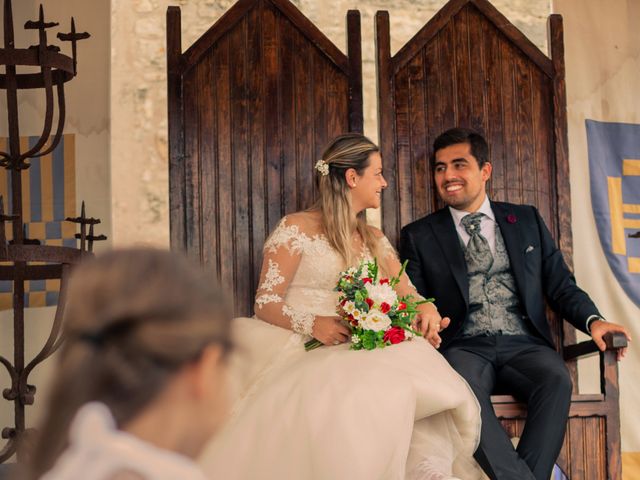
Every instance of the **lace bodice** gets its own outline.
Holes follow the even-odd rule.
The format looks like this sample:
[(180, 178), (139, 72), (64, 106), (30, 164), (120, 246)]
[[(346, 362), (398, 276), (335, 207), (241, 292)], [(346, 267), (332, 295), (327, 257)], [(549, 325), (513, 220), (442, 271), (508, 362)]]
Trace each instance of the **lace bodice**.
[(340, 273), (344, 268), (343, 260), (339, 254), (333, 249), (324, 235), (320, 234), (309, 236), (299, 230), (298, 226), (292, 225), (281, 227), (284, 235), (294, 239), (295, 247), (300, 251), (300, 260), (297, 270), (292, 278), (284, 300), (289, 305), (294, 309), (319, 315), (330, 315), (335, 314), (337, 299), (337, 292), (333, 291)]
[[(264, 257), (261, 277), (255, 301), (256, 315), (265, 321), (290, 328), (299, 334), (310, 335), (315, 315), (336, 315), (337, 292), (333, 291), (340, 273), (345, 267), (342, 257), (332, 247), (322, 233), (313, 232), (300, 221), (287, 216), (283, 218), (266, 242), (264, 248)], [(391, 270), (397, 272), (400, 266), (394, 249), (385, 237), (380, 236), (380, 252), (388, 263), (393, 263)], [(367, 249), (362, 252), (362, 258), (371, 257)]]

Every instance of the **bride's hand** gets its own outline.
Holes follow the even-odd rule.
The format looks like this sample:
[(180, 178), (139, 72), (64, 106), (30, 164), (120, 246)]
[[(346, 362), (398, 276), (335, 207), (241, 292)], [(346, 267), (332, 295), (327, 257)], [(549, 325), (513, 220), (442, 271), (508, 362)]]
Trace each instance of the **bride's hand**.
[(350, 331), (342, 322), (341, 317), (337, 316), (316, 316), (312, 331), (313, 337), (326, 345), (337, 345), (347, 341), (350, 336)]
[(427, 303), (420, 306), (420, 312), (417, 317), (416, 328), (420, 331), (427, 341), (436, 348), (439, 348), (442, 340), (439, 333), (450, 325), (450, 319), (447, 317), (441, 317), (436, 307), (431, 303)]

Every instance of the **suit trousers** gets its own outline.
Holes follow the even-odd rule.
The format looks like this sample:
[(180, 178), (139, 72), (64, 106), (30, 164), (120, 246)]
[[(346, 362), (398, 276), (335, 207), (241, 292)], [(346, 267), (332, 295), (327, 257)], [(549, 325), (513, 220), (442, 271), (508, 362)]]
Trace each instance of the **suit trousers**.
[[(504, 480), (548, 480), (563, 443), (572, 393), (572, 380), (562, 358), (543, 340), (529, 335), (493, 335), (454, 339), (442, 353), (456, 371), (466, 379), (480, 403), (482, 424), (480, 444), (475, 454), (475, 458), (490, 478)], [(510, 440), (495, 414), (490, 398), (492, 394), (510, 394), (527, 405), (527, 418), (517, 449), (513, 448)]]

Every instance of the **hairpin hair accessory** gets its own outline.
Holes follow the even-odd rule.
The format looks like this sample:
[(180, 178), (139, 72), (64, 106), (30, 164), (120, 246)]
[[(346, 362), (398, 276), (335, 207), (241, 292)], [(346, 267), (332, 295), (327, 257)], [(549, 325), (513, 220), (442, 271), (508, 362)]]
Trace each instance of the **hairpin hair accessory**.
[(323, 176), (325, 176), (329, 174), (329, 165), (325, 160), (321, 159), (317, 161), (315, 165), (315, 169)]

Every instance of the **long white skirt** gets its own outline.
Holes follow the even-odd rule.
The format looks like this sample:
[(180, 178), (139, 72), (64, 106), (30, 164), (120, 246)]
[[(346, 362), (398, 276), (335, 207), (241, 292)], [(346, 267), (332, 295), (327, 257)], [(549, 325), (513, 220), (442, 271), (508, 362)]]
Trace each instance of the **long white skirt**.
[(227, 425), (204, 450), (200, 462), (210, 479), (336, 480), (418, 479), (426, 458), (430, 465), (465, 480), (481, 478), (480, 470), (472, 457), (479, 439), (480, 427), (479, 405), (467, 384), (435, 349), (422, 338), (371, 351), (351, 351), (346, 344), (305, 352), (302, 336), (253, 318), (234, 319), (234, 338), (238, 347), (231, 361), (230, 372), (235, 394), (231, 418)]

